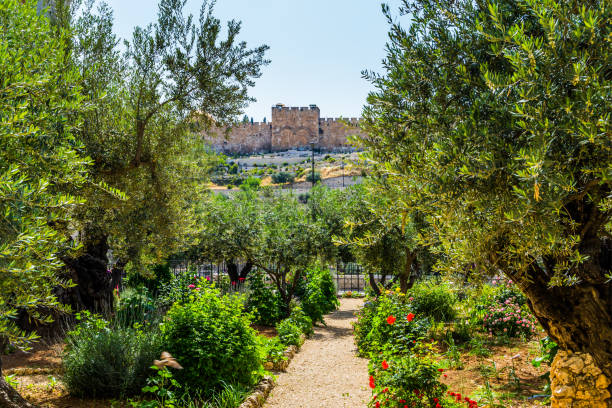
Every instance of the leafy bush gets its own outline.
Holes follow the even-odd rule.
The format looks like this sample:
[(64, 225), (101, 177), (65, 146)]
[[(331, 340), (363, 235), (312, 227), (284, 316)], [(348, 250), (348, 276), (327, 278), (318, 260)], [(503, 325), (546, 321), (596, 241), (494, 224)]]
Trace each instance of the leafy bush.
[(168, 284), (161, 288), (158, 297), (158, 304), (162, 309), (166, 309), (175, 303), (183, 303), (188, 302), (194, 291), (193, 289), (199, 285), (201, 280), (195, 274), (195, 268), (190, 267), (186, 270), (173, 275)]
[(498, 303), (498, 304), (502, 304), (509, 300), (514, 303), (521, 307), (526, 304), (526, 298), (522, 292), (518, 288), (511, 280), (497, 279), (493, 280), (494, 292), (494, 301)]
[(284, 314), (283, 311), (284, 305), (278, 293), (272, 290), (264, 281), (263, 275), (260, 271), (256, 271), (249, 276), (249, 289), (247, 301), (247, 307), (253, 317), (253, 322), (257, 324), (272, 326), (281, 320)]
[(158, 358), (162, 350), (162, 338), (155, 326), (145, 327), (140, 326), (132, 327), (113, 327), (106, 321), (97, 316), (93, 316), (88, 313), (76, 314), (81, 321), (66, 337), (66, 348), (63, 358), (64, 382), (71, 394), (81, 397), (121, 397), (139, 393), (151, 372), (150, 367), (154, 359)]
[(252, 176), (248, 176), (240, 185), (241, 190), (258, 190), (261, 184), (261, 179)]
[(271, 176), (273, 183), (277, 184), (292, 183), (294, 182), (295, 176), (292, 174), (288, 172), (277, 172), (279, 173), (275, 173)]
[(285, 346), (278, 337), (268, 338), (263, 336), (258, 336), (260, 344), (260, 349), (262, 353), (262, 358), (266, 361), (276, 363), (282, 361), (287, 360), (287, 358), (284, 354)]
[(249, 316), (245, 314), (242, 299), (237, 296), (222, 296), (219, 290), (210, 287), (204, 283), (200, 291), (194, 293), (188, 303), (176, 303), (171, 307), (161, 328), (165, 344), (168, 350), (185, 369), (175, 374), (180, 383), (191, 389), (200, 389), (207, 395), (225, 383), (249, 385), (255, 383), (262, 368), (256, 333), (250, 326)]
[(313, 333), (313, 322), (311, 318), (306, 314), (300, 306), (294, 306), (288, 319), (300, 329), (300, 331), (308, 336)]
[(306, 283), (304, 291), (301, 295), (302, 306), (305, 313), (311, 318), (313, 322), (323, 322), (323, 316), (338, 307), (339, 303), (336, 294), (336, 290), (330, 270), (319, 266), (311, 266), (306, 272)]
[(313, 175), (312, 171), (311, 171), (307, 173), (305, 181), (313, 183), (312, 182), (316, 183), (320, 181), (321, 181), (321, 175), (320, 173), (315, 171), (314, 176)]
[(413, 313), (410, 302), (401, 294), (390, 292), (364, 307), (365, 313), (359, 316), (355, 329), (359, 350), (362, 355), (376, 355), (381, 352), (398, 353), (409, 353), (417, 342), (425, 337), (430, 327), (429, 318)]
[(424, 282), (416, 285), (409, 291), (409, 296), (413, 298), (412, 302), (412, 306), (415, 314), (430, 317), (437, 322), (446, 322), (451, 321), (456, 318), (457, 313), (454, 307), (457, 300), (455, 295), (450, 289), (447, 284), (442, 283), (436, 284), (432, 282)]
[(300, 347), (302, 343), (301, 337), (302, 333), (299, 326), (295, 322), (288, 318), (288, 319), (283, 320), (276, 325), (279, 340), (286, 346), (293, 345)]
[(370, 407), (387, 406), (407, 406), (417, 408), (425, 408), (436, 407), (444, 397), (447, 387), (439, 381), (441, 373), (433, 359), (427, 354), (416, 353), (399, 356), (381, 356), (372, 360), (370, 366), (370, 388), (374, 390), (374, 395), (369, 405)]
[(365, 302), (363, 308), (358, 311), (356, 315), (357, 319), (353, 324), (355, 341), (361, 355), (365, 355), (369, 349), (368, 336), (372, 329), (374, 318), (377, 312), (378, 302), (370, 300)]
[(499, 336), (500, 335), (511, 337), (523, 337), (528, 338), (534, 335), (536, 330), (535, 318), (528, 311), (523, 309), (517, 304), (512, 301), (513, 298), (509, 298), (502, 304), (490, 306), (487, 313), (484, 316), (483, 321), (484, 329), (491, 335)]

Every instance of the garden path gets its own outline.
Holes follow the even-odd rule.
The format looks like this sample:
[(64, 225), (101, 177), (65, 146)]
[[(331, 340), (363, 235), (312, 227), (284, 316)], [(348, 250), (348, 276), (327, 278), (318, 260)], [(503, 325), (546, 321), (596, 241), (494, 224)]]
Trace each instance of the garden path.
[(355, 313), (363, 306), (363, 299), (341, 299), (340, 308), (325, 317), (326, 326), (319, 325), (315, 328), (314, 335), (307, 340), (291, 362), (286, 372), (278, 375), (277, 384), (263, 407), (267, 408), (309, 408), (318, 407), (329, 408), (352, 407), (365, 407), (371, 395), (368, 385), (367, 360), (357, 357), (351, 322), (355, 320)]

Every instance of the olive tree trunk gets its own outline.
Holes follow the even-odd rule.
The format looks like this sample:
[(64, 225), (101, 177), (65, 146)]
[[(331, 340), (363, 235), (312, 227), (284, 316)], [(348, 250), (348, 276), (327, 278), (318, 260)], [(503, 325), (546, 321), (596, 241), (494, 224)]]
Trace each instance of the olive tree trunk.
[[(608, 241), (601, 241), (600, 245), (584, 250), (591, 257), (576, 274), (581, 278), (580, 282), (572, 286), (548, 287), (548, 277), (555, 260), (544, 260), (543, 265), (534, 265), (529, 279), (523, 279), (519, 276), (508, 275), (515, 280), (528, 299), (528, 304), (532, 312), (542, 326), (563, 352), (551, 371), (551, 377), (562, 376), (557, 390), (553, 389), (553, 406), (561, 407), (568, 404), (555, 403), (555, 399), (569, 401), (578, 398), (594, 401), (598, 395), (603, 405), (593, 402), (589, 406), (612, 407), (610, 378), (612, 380), (612, 283), (605, 277), (611, 270), (612, 252)], [(587, 370), (585, 366), (592, 360), (594, 368), (589, 376), (585, 377)], [(565, 361), (574, 368), (565, 367)]]
[(78, 258), (68, 258), (64, 260), (68, 270), (68, 275), (77, 286), (65, 289), (58, 293), (58, 298), (62, 303), (70, 305), (73, 311), (84, 310), (105, 314), (111, 313), (113, 308), (113, 290), (120, 278), (108, 270), (108, 262), (107, 253), (109, 248), (106, 235), (105, 236), (89, 237), (85, 244), (84, 252)]

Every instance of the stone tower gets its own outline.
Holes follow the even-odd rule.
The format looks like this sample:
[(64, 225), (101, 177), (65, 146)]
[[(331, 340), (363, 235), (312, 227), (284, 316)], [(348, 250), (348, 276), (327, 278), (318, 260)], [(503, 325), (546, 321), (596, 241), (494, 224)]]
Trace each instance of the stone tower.
[(274, 151), (282, 151), (297, 147), (301, 147), (308, 146), (312, 140), (318, 143), (319, 133), (319, 128), (320, 110), (315, 104), (308, 107), (286, 107), (280, 103), (272, 107), (272, 120), (271, 149)]

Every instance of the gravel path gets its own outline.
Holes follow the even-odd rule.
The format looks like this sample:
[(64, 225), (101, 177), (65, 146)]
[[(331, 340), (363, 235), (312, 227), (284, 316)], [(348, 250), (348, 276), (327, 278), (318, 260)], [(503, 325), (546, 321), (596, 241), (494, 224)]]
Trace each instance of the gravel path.
[(300, 351), (290, 363), (287, 372), (278, 375), (277, 384), (263, 408), (305, 408), (320, 407), (329, 408), (352, 407), (365, 407), (371, 395), (368, 387), (367, 360), (356, 356), (356, 347), (354, 343), (351, 322), (355, 320), (354, 313), (364, 304), (362, 299), (342, 299), (339, 310), (327, 315), (325, 319), (327, 326), (315, 327), (315, 333), (305, 342)]

